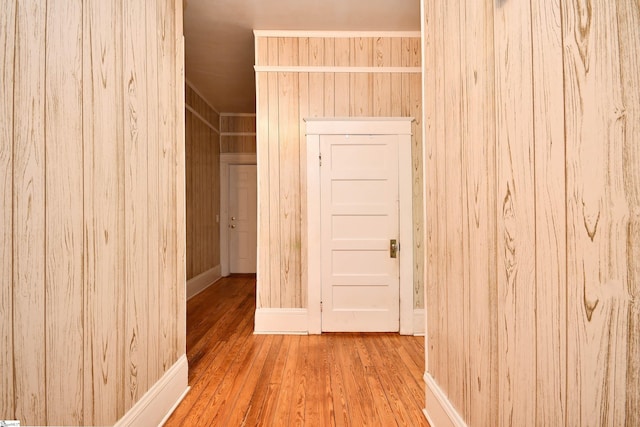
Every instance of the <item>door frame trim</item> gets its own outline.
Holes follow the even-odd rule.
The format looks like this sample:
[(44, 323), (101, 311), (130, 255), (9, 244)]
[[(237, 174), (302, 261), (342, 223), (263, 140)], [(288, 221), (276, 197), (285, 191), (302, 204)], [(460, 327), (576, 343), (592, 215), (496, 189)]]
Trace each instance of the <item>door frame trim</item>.
[[(411, 129), (411, 124), (414, 119), (410, 117), (376, 118), (358, 118), (350, 119), (306, 118), (307, 184), (307, 224), (320, 224), (320, 167), (319, 160), (321, 135), (398, 135), (398, 163), (399, 206), (400, 272), (400, 335), (414, 335), (413, 260), (413, 235)], [(307, 290), (308, 330), (309, 334), (321, 334), (321, 269), (320, 226), (307, 226)]]
[(220, 219), (219, 223), (220, 239), (220, 258), (221, 274), (224, 278), (230, 274), (228, 230), (224, 218), (228, 218), (229, 192), (229, 165), (256, 165), (256, 153), (220, 153)]

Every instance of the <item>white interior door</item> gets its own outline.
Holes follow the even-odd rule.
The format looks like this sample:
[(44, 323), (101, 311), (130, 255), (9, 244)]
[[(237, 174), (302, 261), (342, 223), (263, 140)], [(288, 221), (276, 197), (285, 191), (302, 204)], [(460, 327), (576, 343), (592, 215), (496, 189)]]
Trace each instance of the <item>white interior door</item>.
[(398, 152), (397, 135), (320, 135), (320, 151), (322, 164), (320, 168), (321, 240), (322, 331), (348, 331), (399, 332), (399, 258), (391, 258), (390, 241), (399, 237)]
[(257, 219), (256, 165), (229, 165), (229, 207), (228, 211), (229, 261), (229, 273), (256, 273), (257, 235), (256, 231)]

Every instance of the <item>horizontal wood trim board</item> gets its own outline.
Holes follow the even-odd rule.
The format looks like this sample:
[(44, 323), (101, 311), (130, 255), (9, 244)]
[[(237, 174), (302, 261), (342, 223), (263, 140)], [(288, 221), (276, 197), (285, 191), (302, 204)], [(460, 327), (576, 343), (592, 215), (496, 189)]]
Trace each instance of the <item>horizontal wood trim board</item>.
[(189, 389), (188, 382), (188, 363), (186, 354), (183, 354), (130, 410), (115, 424), (115, 427), (136, 426), (151, 426), (162, 425), (168, 418), (187, 393)]
[(422, 35), (420, 31), (315, 31), (293, 30), (254, 30), (254, 35), (257, 37), (288, 37), (292, 38), (301, 37), (328, 38), (352, 38), (356, 37), (371, 38), (381, 37), (386, 38), (418, 38)]
[(254, 334), (308, 334), (308, 318), (307, 309), (293, 308), (284, 309), (280, 308), (257, 308), (255, 314), (255, 323)]
[(217, 128), (204, 118), (196, 111), (190, 106), (187, 104), (185, 104), (185, 108), (193, 114), (212, 130), (216, 133), (220, 135), (220, 131)]
[(187, 299), (191, 299), (193, 297), (206, 289), (222, 277), (221, 272), (221, 264), (216, 266), (188, 280), (186, 285)]
[(219, 135), (224, 136), (256, 136), (256, 132), (223, 132)]
[(256, 114), (254, 113), (230, 113), (226, 112), (228, 113), (219, 113), (220, 117), (256, 117)]
[(421, 67), (410, 67), (372, 66), (292, 66), (264, 65), (255, 65), (253, 69), (257, 72), (270, 72), (293, 73), (395, 73), (416, 74), (420, 74), (422, 71)]
[(444, 392), (429, 373), (425, 373), (424, 378), (426, 386), (426, 402), (425, 415), (430, 425), (438, 427), (467, 427), (467, 425), (455, 409)]
[(187, 86), (191, 88), (195, 93), (199, 95), (202, 100), (217, 114), (220, 116), (221, 115), (219, 111), (214, 107), (211, 104), (201, 92), (187, 79), (185, 79)]

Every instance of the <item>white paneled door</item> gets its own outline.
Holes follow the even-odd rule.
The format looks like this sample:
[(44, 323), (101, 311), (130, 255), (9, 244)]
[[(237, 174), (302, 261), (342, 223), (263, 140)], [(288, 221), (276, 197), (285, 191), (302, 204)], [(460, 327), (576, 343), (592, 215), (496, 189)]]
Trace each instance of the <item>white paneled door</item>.
[(320, 135), (321, 166), (320, 171), (321, 237), (322, 331), (337, 331), (399, 332), (400, 301), (399, 292), (399, 261), (394, 246), (399, 236), (398, 151), (398, 135)]
[(229, 235), (229, 273), (256, 273), (257, 234), (256, 230), (257, 216), (256, 207), (257, 203), (256, 184), (256, 165), (229, 165), (229, 200), (228, 219)]

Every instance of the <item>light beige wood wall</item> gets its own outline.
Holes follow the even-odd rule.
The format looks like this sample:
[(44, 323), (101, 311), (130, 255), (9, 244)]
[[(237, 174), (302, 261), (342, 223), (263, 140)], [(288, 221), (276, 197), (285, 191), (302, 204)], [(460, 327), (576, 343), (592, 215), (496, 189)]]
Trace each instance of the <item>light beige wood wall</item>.
[(0, 419), (19, 419), (23, 425), (112, 425), (185, 353), (184, 228), (184, 179), (183, 123), (182, 12), (182, 1), (12, 0), (3, 2), (0, 20), (0, 310)]
[(421, 67), (420, 37), (334, 37), (327, 33), (327, 37), (256, 37), (256, 66), (292, 66), (288, 71), (257, 69), (257, 146), (259, 208), (258, 265), (258, 307), (287, 308), (306, 307), (306, 214), (305, 127), (303, 119), (309, 117), (403, 116), (416, 118), (413, 128), (413, 160), (415, 227), (415, 307), (423, 307), (422, 185), (421, 86), (421, 74), (409, 72), (357, 72), (316, 69), (312, 72), (296, 70), (295, 67)]
[(220, 265), (220, 232), (216, 217), (220, 212), (220, 135), (218, 127), (219, 115), (189, 83), (185, 85), (185, 100), (188, 107), (185, 111), (186, 132), (185, 136), (186, 158), (186, 243), (187, 253), (186, 261), (187, 280)]
[(256, 153), (256, 116), (253, 114), (241, 114), (223, 113), (220, 118), (221, 144), (221, 152), (230, 153)]
[(423, 1), (425, 60), (426, 268), (428, 370), (470, 426), (600, 425), (640, 425), (640, 73), (640, 6), (636, 0), (594, 1), (437, 0)]

